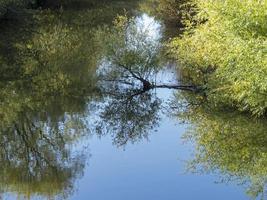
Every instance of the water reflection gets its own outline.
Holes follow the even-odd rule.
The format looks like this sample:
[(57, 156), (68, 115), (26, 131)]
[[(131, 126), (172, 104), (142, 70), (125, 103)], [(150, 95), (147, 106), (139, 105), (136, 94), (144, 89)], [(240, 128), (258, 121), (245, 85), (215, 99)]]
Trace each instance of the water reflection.
[(65, 116), (64, 120), (55, 122), (48, 119), (44, 121), (37, 117), (32, 115), (28, 112), (20, 114), (16, 121), (10, 124), (1, 123), (1, 131), (0, 136), (1, 140), (0, 149), (0, 160), (1, 164), (0, 169), (0, 181), (2, 192), (13, 192), (30, 197), (35, 195), (50, 196), (61, 194), (66, 197), (71, 194), (74, 180), (81, 175), (85, 164), (84, 152), (72, 152), (70, 145), (76, 142), (78, 138), (82, 136), (77, 130), (81, 128), (80, 126), (79, 119), (77, 119), (73, 116)]
[(156, 94), (148, 93), (144, 93), (139, 90), (121, 91), (121, 90), (109, 96), (112, 98), (106, 99), (105, 104), (101, 110), (100, 115), (100, 120), (96, 124), (96, 130), (97, 134), (101, 136), (105, 135), (109, 133), (113, 136), (113, 143), (118, 146), (123, 146), (129, 143), (133, 143), (143, 139), (147, 139), (149, 132), (153, 129), (158, 126), (159, 116), (160, 100), (154, 96)]
[(155, 81), (155, 76), (162, 66), (160, 61), (161, 41), (160, 24), (156, 22), (153, 18), (144, 14), (140, 17), (133, 18), (129, 18), (122, 16), (116, 19), (112, 29), (103, 29), (99, 36), (103, 35), (102, 45), (105, 49), (101, 63), (98, 71), (99, 75), (99, 86), (104, 97), (104, 101), (99, 110), (100, 119), (96, 124), (96, 132), (100, 137), (109, 133), (113, 135), (113, 143), (118, 146), (123, 146), (128, 143), (132, 143), (147, 138), (149, 131), (158, 126), (159, 119), (160, 99), (156, 96), (155, 91), (147, 89), (151, 83)]
[[(49, 15), (38, 19), (51, 22), (47, 27), (39, 27), (30, 34), (26, 41), (20, 41), (13, 54), (9, 61), (3, 59), (1, 64), (7, 67), (1, 69), (5, 75), (0, 84), (1, 93), (0, 116), (0, 136), (1, 140), (0, 153), (0, 176), (1, 193), (11, 192), (16, 194), (20, 197), (30, 198), (38, 196), (45, 198), (67, 198), (72, 194), (76, 180), (82, 176), (88, 154), (87, 150), (80, 147), (76, 148), (75, 145), (81, 145), (80, 141), (90, 133), (102, 136), (112, 133), (115, 146), (121, 146), (147, 138), (150, 129), (158, 125), (160, 102), (153, 91), (147, 92), (136, 86), (140, 85), (134, 77), (130, 77), (132, 70), (141, 77), (149, 79), (159, 69), (159, 56), (160, 42), (159, 25), (146, 15), (124, 21), (123, 27), (119, 25), (124, 19), (118, 19), (114, 26), (86, 29), (88, 33), (85, 37), (85, 29), (80, 34), (73, 29), (61, 24), (57, 16)], [(15, 65), (22, 69), (16, 74), (9, 71)], [(89, 120), (91, 115), (97, 118), (98, 113), (100, 120), (92, 124)], [(129, 69), (126, 73), (117, 67), (121, 63)], [(96, 71), (98, 62), (107, 67)], [(116, 51), (113, 55), (114, 45), (120, 45), (115, 47)], [(34, 33), (41, 30), (42, 34)], [(97, 108), (95, 114), (92, 108)], [(112, 85), (108, 80), (112, 78)], [(107, 64), (102, 64), (105, 59)], [(125, 30), (120, 29), (127, 26)], [(96, 52), (95, 46), (99, 48)], [(51, 42), (48, 38), (52, 38)]]
[[(86, 118), (89, 114), (87, 107), (88, 102), (98, 98), (98, 90), (95, 86), (96, 82), (95, 71), (99, 52), (95, 47), (93, 25), (88, 23), (88, 18), (95, 16), (98, 9), (80, 13), (77, 17), (68, 18), (72, 14), (67, 12), (63, 14), (50, 11), (43, 11), (34, 15), (25, 16), (25, 21), (13, 21), (10, 28), (7, 24), (1, 24), (0, 47), (0, 78), (0, 141), (0, 188), (5, 200), (5, 193), (12, 193), (20, 199), (29, 199), (37, 197), (48, 199), (60, 198), (65, 199), (70, 197), (74, 190), (74, 183), (82, 176), (89, 153), (86, 147), (80, 143), (89, 132)], [(99, 16), (100, 21), (114, 15), (114, 12), (107, 12), (109, 16)], [(15, 31), (13, 26), (17, 26), (20, 31)], [(81, 26), (86, 22), (86, 26)]]
[(99, 71), (103, 81), (115, 82), (115, 84), (119, 82), (130, 85), (133, 87), (143, 85), (144, 89), (150, 84), (154, 82), (155, 74), (159, 71), (162, 66), (160, 62), (161, 38), (160, 29), (160, 25), (151, 18), (146, 15), (142, 15), (142, 17), (133, 18), (129, 19), (123, 16), (117, 18), (112, 29), (105, 29), (98, 34), (103, 38), (101, 45), (105, 48), (102, 66)]
[[(161, 25), (148, 15), (143, 15), (134, 18), (123, 16), (117, 17), (112, 25), (113, 13), (106, 12), (102, 19), (103, 11), (98, 10), (82, 12), (80, 16), (74, 17), (70, 13), (58, 15), (50, 11), (44, 12), (42, 16), (35, 16), (39, 24), (20, 40), (20, 33), (15, 33), (14, 37), (7, 38), (7, 44), (1, 47), (0, 58), (1, 67), (0, 96), (1, 101), (0, 106), (0, 184), (2, 193), (11, 192), (29, 198), (37, 196), (44, 198), (68, 198), (72, 195), (77, 179), (82, 177), (89, 153), (86, 149), (81, 148), (81, 144), (89, 134), (103, 137), (110, 134), (115, 146), (120, 147), (147, 139), (152, 132), (160, 123), (162, 103), (155, 88), (151, 89), (151, 84), (157, 84), (156, 74), (163, 68), (165, 62), (162, 52), (162, 42)], [(264, 195), (266, 184), (267, 164), (266, 133), (265, 120), (252, 120), (244, 116), (214, 110), (207, 106), (203, 106), (203, 97), (195, 95), (190, 95), (181, 104), (169, 107), (167, 111), (172, 111), (179, 114), (179, 118), (192, 124), (192, 128), (187, 138), (193, 139), (196, 145), (196, 151), (195, 158), (189, 166), (199, 172), (219, 172), (225, 180), (233, 179), (250, 184), (249, 193), (254, 197)], [(96, 21), (90, 23), (91, 18), (101, 17)], [(30, 28), (27, 22), (21, 29)], [(183, 100), (180, 95), (175, 104)], [(0, 44), (4, 43), (4, 38), (0, 38)], [(8, 57), (6, 52), (12, 52)], [(181, 108), (178, 112), (175, 107)]]
[[(195, 152), (194, 159), (189, 162), (189, 171), (203, 174), (210, 173), (219, 174), (221, 181), (226, 182), (233, 181), (246, 187), (248, 195), (256, 199), (256, 198), (265, 199), (267, 192), (266, 188), (267, 184), (267, 127), (265, 119), (251, 119), (250, 117), (236, 113), (226, 109), (215, 109), (207, 103), (203, 103), (202, 99), (195, 96), (187, 95), (186, 94), (188, 107), (177, 112), (179, 118), (190, 122), (191, 127), (185, 135), (184, 134), (185, 139), (194, 141), (195, 147)], [(177, 108), (181, 108), (181, 104), (175, 103)], [(181, 95), (179, 95), (180, 100), (175, 99), (177, 103), (181, 100)]]

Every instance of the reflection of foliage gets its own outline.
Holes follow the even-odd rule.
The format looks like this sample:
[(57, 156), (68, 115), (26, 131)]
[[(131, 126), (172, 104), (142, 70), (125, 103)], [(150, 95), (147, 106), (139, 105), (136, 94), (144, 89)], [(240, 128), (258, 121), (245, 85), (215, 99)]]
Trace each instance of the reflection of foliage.
[[(69, 93), (69, 88), (76, 86), (81, 88), (82, 84), (86, 88), (92, 84), (93, 79), (91, 78), (94, 72), (94, 60), (87, 55), (91, 55), (91, 48), (93, 44), (90, 39), (90, 31), (86, 34), (82, 31), (78, 29), (74, 30), (66, 25), (63, 25), (59, 20), (57, 16), (51, 13), (44, 13), (36, 18), (36, 22), (40, 23), (40, 26), (35, 25), (35, 28), (23, 27), (23, 29), (27, 29), (31, 32), (30, 39), (19, 41), (11, 41), (11, 44), (3, 47), (3, 53), (7, 49), (13, 48), (11, 54), (13, 57), (9, 56), (8, 59), (13, 59), (1, 64), (7, 67), (2, 68), (3, 72), (0, 74), (3, 76), (3, 80), (12, 81), (23, 80), (23, 84), (29, 83), (27, 84), (33, 88), (30, 90), (41, 92), (47, 94), (61, 94), (65, 95)], [(84, 87), (79, 90), (83, 91)], [(11, 30), (3, 30), (7, 32)], [(14, 40), (13, 35), (11, 40)], [(47, 24), (44, 26), (41, 24)]]
[[(32, 90), (36, 90), (51, 94), (69, 94), (71, 87), (78, 87), (72, 90), (76, 93), (90, 87), (94, 80), (94, 73), (99, 53), (99, 49), (94, 40), (96, 27), (111, 22), (114, 17), (124, 9), (115, 4), (105, 4), (101, 0), (102, 4), (98, 3), (96, 7), (90, 7), (90, 9), (58, 11), (43, 10), (32, 14), (25, 14), (22, 19), (5, 23), (1, 23), (0, 48), (0, 64), (1, 80), (8, 81), (13, 81), (22, 80), (27, 81), (29, 86), (33, 87)], [(12, 28), (16, 25), (17, 29)], [(80, 84), (83, 81), (87, 82)]]
[(249, 194), (255, 197), (266, 194), (265, 188), (267, 183), (267, 135), (266, 133), (267, 127), (264, 119), (260, 120), (252, 119), (248, 117), (225, 111), (212, 109), (212, 107), (205, 105), (199, 106), (201, 99), (193, 101), (190, 101), (192, 105), (185, 111), (178, 116), (192, 123), (192, 128), (185, 136), (185, 137), (194, 141), (196, 145), (195, 159), (191, 163), (191, 168), (197, 171), (218, 171), (227, 178), (240, 181), (242, 183), (247, 182), (251, 184), (248, 190)]
[[(108, 95), (105, 99), (105, 103), (104, 103), (100, 113), (100, 119), (96, 127), (97, 133), (101, 136), (107, 133), (113, 134), (113, 140), (115, 145), (120, 146), (126, 145), (127, 143), (132, 142), (133, 143), (148, 137), (148, 132), (154, 128), (158, 125), (159, 115), (160, 100), (155, 97), (154, 94), (141, 90), (137, 90), (122, 88), (117, 85), (111, 89), (104, 88), (102, 93)], [(108, 87), (110, 88), (110, 84)]]
[(112, 28), (108, 27), (99, 30), (96, 38), (104, 49), (103, 54), (102, 61), (98, 70), (99, 80), (99, 84), (102, 94), (106, 97), (102, 106), (100, 116), (100, 122), (97, 122), (97, 131), (100, 136), (108, 132), (113, 133), (113, 139), (115, 144), (119, 146), (125, 145), (129, 142), (135, 142), (143, 138), (147, 138), (148, 130), (154, 128), (158, 123), (160, 102), (153, 93), (155, 88), (162, 88), (177, 89), (195, 91), (194, 86), (178, 85), (166, 85), (168, 84), (157, 85), (156, 76), (158, 72), (164, 64), (160, 61), (162, 56), (160, 41), (161, 40), (160, 25), (153, 18), (143, 14), (142, 16), (130, 19), (124, 16), (117, 17)]
[[(101, 5), (102, 7), (81, 10), (53, 11), (45, 10), (23, 15), (24, 18), (8, 22), (1, 22), (0, 47), (0, 120), (0, 136), (1, 140), (0, 153), (1, 164), (0, 171), (0, 184), (4, 192), (13, 192), (23, 196), (29, 196), (39, 195), (45, 198), (54, 197), (61, 194), (67, 196), (72, 192), (73, 182), (82, 173), (85, 162), (83, 152), (72, 152), (72, 144), (80, 139), (87, 130), (84, 118), (87, 114), (87, 105), (97, 90), (95, 85), (96, 81), (95, 72), (99, 56), (101, 52), (95, 41), (97, 26), (109, 23), (118, 11), (123, 11), (122, 7), (110, 7)], [(15, 31), (14, 26), (18, 27)]]
[[(112, 7), (112, 12), (116, 9), (121, 10), (124, 6), (124, 8), (129, 7), (133, 8), (136, 4), (138, 0), (128, 0), (127, 2), (120, 0), (0, 0), (0, 21), (5, 15), (6, 19), (10, 20), (10, 18), (15, 17), (24, 18), (24, 13), (28, 9), (31, 13), (32, 9), (37, 9), (35, 8), (44, 9), (52, 9), (57, 10), (61, 9), (68, 10), (78, 11), (98, 8), (102, 8), (108, 5), (111, 9)], [(105, 10), (105, 14), (111, 14), (111, 10), (99, 9), (100, 12), (104, 10)]]
[(1, 83), (0, 124), (0, 136), (1, 140), (0, 151), (0, 158), (1, 162), (0, 173), (0, 181), (1, 187), (4, 191), (9, 191), (28, 196), (36, 195), (47, 196), (59, 195), (61, 193), (68, 196), (73, 186), (73, 182), (78, 175), (82, 173), (84, 162), (82, 154), (71, 155), (70, 147), (69, 145), (81, 137), (85, 129), (84, 122), (80, 119), (85, 110), (87, 97), (80, 97), (48, 96), (40, 90), (38, 93), (29, 89), (25, 88), (23, 81), (12, 81), (5, 85)]
[(0, 171), (1, 176), (0, 180), (1, 188), (8, 191), (13, 191), (28, 196), (36, 195), (47, 196), (60, 195), (58, 194), (69, 195), (73, 186), (73, 182), (82, 172), (85, 163), (84, 156), (80, 153), (76, 152), (72, 155), (70, 148), (71, 143), (75, 142), (81, 135), (80, 131), (84, 129), (79, 119), (70, 116), (66, 116), (64, 121), (53, 122), (51, 119), (44, 122), (39, 118), (26, 114), (21, 114), (17, 120), (9, 125), (3, 120), (0, 125), (1, 130), (0, 135), (1, 140), (0, 149), (0, 160), (1, 164)]
[[(159, 58), (160, 54), (160, 38), (158, 26), (153, 19), (145, 15), (141, 17), (128, 19), (127, 17), (121, 16), (117, 17), (112, 28), (106, 27), (100, 30), (97, 35), (101, 45), (104, 49), (103, 58), (99, 70), (99, 84), (101, 91), (104, 96), (104, 102), (100, 109), (100, 119), (97, 123), (96, 130), (99, 136), (109, 133), (113, 134), (113, 141), (116, 146), (123, 146), (130, 142), (134, 143), (144, 138), (148, 138), (148, 131), (157, 125), (159, 118), (159, 110), (160, 102), (150, 90), (151, 83), (156, 73), (160, 68)], [(144, 21), (150, 23), (145, 25)]]
[(152, 18), (145, 14), (139, 17), (129, 19), (123, 15), (116, 18), (113, 29), (107, 27), (99, 31), (96, 35), (102, 47), (104, 48), (102, 62), (98, 72), (100, 80), (111, 82), (119, 82), (126, 85), (130, 85), (134, 88), (138, 88), (142, 87), (143, 91), (148, 91), (157, 88), (164, 88), (186, 90), (188, 91), (199, 92), (202, 88), (192, 85), (184, 85), (178, 84), (174, 85), (162, 84), (157, 84), (156, 75), (164, 65), (162, 57), (161, 39), (160, 24)]

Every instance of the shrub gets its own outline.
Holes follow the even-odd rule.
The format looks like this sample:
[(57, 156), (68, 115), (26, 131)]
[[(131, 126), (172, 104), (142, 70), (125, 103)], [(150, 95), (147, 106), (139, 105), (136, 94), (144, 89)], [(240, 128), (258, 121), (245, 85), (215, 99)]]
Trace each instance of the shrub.
[(197, 74), (202, 77), (201, 84), (206, 86), (208, 99), (212, 100), (217, 105), (229, 105), (237, 108), (243, 111), (248, 111), (255, 115), (263, 115), (267, 109), (267, 46), (267, 2), (258, 0), (247, 1), (229, 0), (222, 1), (206, 0), (197, 0), (198, 12), (196, 19), (200, 22), (207, 21), (204, 23), (198, 23), (197, 27), (193, 28), (188, 27), (188, 31), (180, 38), (175, 38), (170, 44), (171, 50), (173, 54), (181, 63), (184, 69), (195, 72), (191, 74)]

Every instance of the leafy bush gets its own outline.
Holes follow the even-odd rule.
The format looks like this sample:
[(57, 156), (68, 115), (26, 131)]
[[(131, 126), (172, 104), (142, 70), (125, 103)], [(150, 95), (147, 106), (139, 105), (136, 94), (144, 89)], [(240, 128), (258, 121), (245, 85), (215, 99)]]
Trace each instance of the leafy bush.
[(172, 53), (181, 63), (184, 69), (192, 72), (192, 74), (202, 77), (202, 79), (197, 78), (198, 84), (204, 85), (207, 89), (207, 93), (208, 99), (212, 100), (216, 105), (229, 105), (235, 107), (243, 111), (248, 111), (257, 116), (265, 114), (267, 109), (267, 46), (267, 2), (255, 0), (249, 1), (227, 0), (223, 1), (203, 0), (197, 0), (197, 5), (198, 13), (195, 17), (198, 22), (197, 27), (191, 29), (190, 24), (187, 31), (181, 38), (175, 38), (170, 45)]

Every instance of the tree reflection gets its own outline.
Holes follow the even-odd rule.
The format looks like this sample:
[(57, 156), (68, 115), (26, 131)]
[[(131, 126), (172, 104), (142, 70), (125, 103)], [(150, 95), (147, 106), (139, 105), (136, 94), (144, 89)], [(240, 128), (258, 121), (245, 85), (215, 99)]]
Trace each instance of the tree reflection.
[[(2, 193), (13, 192), (26, 198), (37, 196), (44, 198), (55, 198), (60, 195), (66, 198), (72, 193), (75, 180), (82, 175), (86, 160), (86, 150), (76, 150), (73, 146), (88, 134), (89, 128), (87, 120), (90, 116), (88, 112), (88, 103), (96, 104), (101, 98), (104, 102), (100, 111), (101, 120), (95, 125), (98, 135), (104, 135), (111, 132), (114, 136), (114, 143), (119, 146), (125, 145), (129, 142), (135, 142), (148, 137), (148, 130), (157, 125), (160, 102), (152, 91), (147, 92), (135, 87), (136, 80), (131, 81), (131, 87), (126, 87), (119, 79), (120, 73), (116, 77), (116, 81), (111, 84), (107, 81), (112, 73), (96, 74), (97, 65), (102, 54), (107, 58), (107, 46), (101, 46), (99, 43), (103, 38), (93, 22), (89, 25), (87, 20), (99, 15), (96, 10), (92, 11), (84, 11), (79, 15), (70, 19), (69, 13), (55, 13), (51, 11), (45, 11), (33, 17), (28, 15), (30, 20), (18, 26), (22, 32), (15, 32), (7, 27), (3, 30), (8, 37), (0, 37), (0, 43), (7, 41), (0, 49), (1, 78), (0, 85), (0, 163), (0, 184)], [(157, 64), (159, 56), (151, 52), (156, 51), (156, 47), (147, 42), (140, 51), (130, 51), (118, 56), (128, 66), (139, 67), (134, 71), (142, 74), (145, 79), (151, 74), (151, 65)], [(114, 9), (112, 13), (106, 12), (99, 20), (110, 20), (114, 15)], [(114, 35), (109, 32), (103, 32), (111, 42)], [(144, 63), (146, 61), (146, 69), (141, 69)], [(130, 39), (139, 43), (140, 40)], [(34, 20), (34, 26), (32, 26), (31, 20)], [(138, 29), (132, 29), (133, 33)]]
[(15, 192), (28, 197), (35, 195), (50, 197), (61, 194), (67, 197), (72, 191), (73, 183), (76, 178), (81, 175), (85, 164), (85, 158), (82, 152), (71, 152), (71, 144), (76, 142), (82, 135), (81, 133), (83, 126), (79, 120), (72, 116), (66, 116), (64, 121), (52, 122), (54, 121), (43, 121), (38, 118), (31, 115), (27, 112), (20, 114), (16, 121), (8, 125), (5, 123), (1, 122), (0, 143), (0, 184), (3, 191)]
[(100, 41), (100, 46), (103, 46), (104, 50), (103, 51), (102, 62), (98, 71), (100, 80), (111, 82), (118, 82), (126, 85), (130, 85), (134, 88), (139, 88), (144, 91), (153, 90), (157, 88), (162, 88), (184, 90), (195, 92), (199, 92), (203, 89), (194, 85), (185, 85), (177, 84), (173, 85), (167, 84), (159, 84), (156, 79), (156, 76), (161, 69), (165, 66), (164, 49), (161, 44), (161, 26), (154, 18), (144, 14), (142, 16), (130, 19), (125, 16), (119, 16), (114, 22), (114, 28), (106, 28), (98, 32), (98, 41)]
[(12, 192), (28, 198), (37, 195), (47, 198), (62, 195), (66, 197), (71, 194), (75, 180), (82, 175), (85, 162), (85, 154), (83, 150), (76, 152), (72, 145), (78, 142), (88, 130), (84, 118), (89, 113), (86, 113), (86, 105), (96, 90), (94, 77), (97, 57), (92, 40), (93, 33), (84, 34), (84, 28), (80, 33), (66, 25), (61, 25), (60, 16), (45, 11), (42, 15), (35, 16), (36, 23), (33, 28), (28, 22), (18, 27), (24, 32), (8, 33), (13, 30), (5, 27), (0, 37), (0, 44), (5, 44), (0, 46), (0, 63), (1, 67), (0, 96), (0, 180), (1, 192)]
[(99, 80), (98, 85), (104, 100), (100, 106), (99, 119), (96, 123), (96, 132), (100, 137), (109, 133), (113, 136), (113, 143), (118, 146), (123, 146), (129, 143), (133, 143), (148, 137), (149, 131), (158, 126), (159, 117), (160, 101), (156, 96), (155, 91), (152, 87), (155, 81), (155, 76), (162, 66), (160, 61), (161, 54), (160, 35), (160, 25), (147, 15), (130, 19), (122, 15), (116, 19), (112, 28), (104, 28), (98, 32), (98, 40), (104, 49), (103, 52), (102, 61), (98, 70), (98, 74)]
[(148, 89), (154, 80), (153, 79), (155, 74), (159, 71), (162, 66), (160, 64), (160, 51), (161, 47), (160, 42), (161, 35), (159, 30), (160, 25), (154, 21), (154, 19), (147, 16), (146, 14), (141, 17), (133, 18), (128, 19), (126, 16), (119, 16), (114, 22), (114, 27), (111, 29), (107, 28), (99, 32), (99, 35), (101, 43), (100, 45), (104, 47), (104, 65), (100, 70), (100, 75), (104, 78), (101, 80), (114, 81), (118, 81), (129, 84), (133, 86), (137, 86), (141, 84), (143, 88)]
[(266, 197), (267, 175), (267, 126), (264, 119), (252, 119), (243, 115), (229, 111), (225, 108), (222, 110), (217, 110), (206, 104), (199, 104), (201, 100), (194, 99), (194, 103), (191, 103), (187, 110), (179, 113), (179, 118), (187, 120), (192, 124), (190, 131), (185, 136), (185, 138), (193, 140), (196, 146), (194, 159), (190, 163), (190, 169), (196, 172), (206, 173), (207, 172), (219, 172), (222, 176), (223, 181), (236, 181), (241, 184), (248, 185), (248, 194), (254, 198), (261, 197), (262, 200)]
[[(20, 197), (30, 198), (34, 196), (40, 196), (45, 199), (60, 196), (67, 198), (73, 191), (75, 180), (82, 175), (88, 153), (85, 149), (77, 150), (74, 145), (78, 143), (88, 132), (85, 118), (87, 114), (87, 103), (91, 100), (93, 95), (97, 95), (95, 71), (99, 52), (95, 49), (93, 25), (87, 23), (98, 12), (88, 10), (69, 20), (70, 13), (61, 13), (49, 11), (36, 12), (34, 16), (30, 15), (22, 21), (14, 21), (8, 26), (1, 24), (0, 45), (0, 153), (0, 181), (1, 193), (12, 192)], [(81, 25), (85, 22), (87, 24), (86, 28)], [(18, 30), (13, 28), (17, 24)], [(99, 20), (103, 20), (100, 15)]]
[[(193, 86), (180, 86), (156, 85), (156, 75), (162, 68), (162, 55), (160, 25), (151, 18), (146, 15), (136, 18), (118, 17), (112, 27), (106, 24), (97, 28), (91, 19), (98, 16), (100, 8), (93, 11), (82, 10), (79, 16), (73, 17), (73, 11), (69, 10), (65, 13), (55, 13), (51, 11), (44, 11), (39, 15), (28, 17), (37, 21), (33, 27), (28, 22), (21, 27), (22, 33), (27, 32), (21, 40), (20, 32), (14, 33), (16, 37), (8, 37), (6, 45), (0, 47), (1, 80), (0, 85), (0, 162), (4, 164), (0, 165), (0, 184), (3, 193), (12, 192), (29, 198), (36, 195), (46, 198), (52, 198), (62, 194), (65, 198), (71, 194), (75, 180), (82, 175), (86, 157), (84, 151), (76, 152), (72, 145), (76, 144), (87, 134), (89, 128), (95, 130), (99, 136), (111, 134), (115, 145), (124, 146), (129, 143), (134, 143), (147, 138), (150, 131), (158, 126), (161, 102), (156, 96), (156, 88), (160, 87), (190, 90), (194, 90)], [(90, 127), (87, 120), (92, 117), (88, 113), (91, 107), (87, 105), (97, 105), (98, 120)], [(113, 17), (114, 13), (105, 12), (104, 21)], [(0, 44), (4, 43), (4, 38), (0, 36)], [(9, 30), (2, 30), (9, 35)], [(97, 119), (97, 114), (92, 116)], [(6, 52), (12, 53), (7, 56)]]
[(118, 146), (123, 146), (129, 143), (134, 143), (139, 141), (143, 139), (147, 139), (150, 131), (154, 128), (158, 126), (159, 116), (160, 100), (156, 98), (154, 93), (149, 92), (145, 92), (142, 90), (132, 90), (122, 89), (117, 88), (116, 90), (110, 91), (105, 99), (105, 101), (100, 110), (100, 120), (96, 124), (96, 130), (98, 135), (102, 136), (109, 133), (113, 136), (113, 143)]

